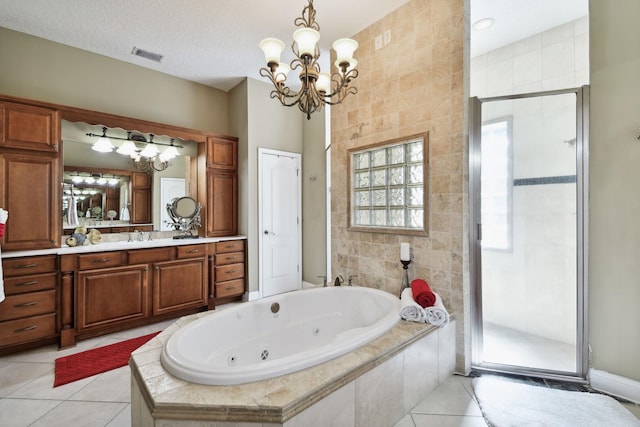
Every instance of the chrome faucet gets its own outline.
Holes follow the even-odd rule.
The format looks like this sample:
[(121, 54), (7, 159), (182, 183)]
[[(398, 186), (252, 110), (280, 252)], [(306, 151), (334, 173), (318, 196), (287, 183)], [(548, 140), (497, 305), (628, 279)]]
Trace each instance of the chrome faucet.
[(349, 275), (348, 278), (348, 286), (352, 286), (352, 279), (355, 277), (357, 277), (357, 275)]
[(344, 278), (340, 275), (337, 275), (334, 284), (334, 286), (341, 286), (344, 282)]
[(327, 287), (327, 276), (325, 275), (316, 276), (319, 278), (323, 278), (323, 287)]

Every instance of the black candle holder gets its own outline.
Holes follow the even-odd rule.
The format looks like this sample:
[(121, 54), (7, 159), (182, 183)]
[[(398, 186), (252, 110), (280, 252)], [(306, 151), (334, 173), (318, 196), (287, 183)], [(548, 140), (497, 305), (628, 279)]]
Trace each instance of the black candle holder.
[(408, 271), (408, 267), (411, 262), (411, 260), (401, 260), (401, 262), (403, 266), (403, 274), (402, 283), (400, 291), (400, 297), (401, 295), (403, 290), (406, 288), (410, 287), (409, 282)]

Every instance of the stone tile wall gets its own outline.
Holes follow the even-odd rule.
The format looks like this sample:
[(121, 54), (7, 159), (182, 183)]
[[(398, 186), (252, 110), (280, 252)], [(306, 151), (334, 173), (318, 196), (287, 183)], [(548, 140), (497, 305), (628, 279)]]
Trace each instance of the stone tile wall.
[[(409, 242), (412, 249), (410, 279), (423, 278), (441, 295), (446, 307), (457, 315), (457, 371), (465, 371), (468, 363), (470, 316), (468, 266), (468, 209), (467, 204), (468, 182), (467, 107), (468, 89), (467, 62), (465, 53), (468, 37), (468, 0), (413, 0), (353, 37), (361, 44), (356, 53), (360, 75), (354, 82), (359, 92), (331, 110), (331, 146), (332, 277), (357, 275), (353, 284), (374, 287), (399, 295), (402, 273), (399, 257), (399, 242)], [(418, 236), (348, 231), (348, 201), (347, 150), (375, 143), (425, 132), (429, 132), (429, 181), (428, 188), (430, 211), (428, 236)], [(374, 38), (390, 30), (392, 40), (376, 51)]]

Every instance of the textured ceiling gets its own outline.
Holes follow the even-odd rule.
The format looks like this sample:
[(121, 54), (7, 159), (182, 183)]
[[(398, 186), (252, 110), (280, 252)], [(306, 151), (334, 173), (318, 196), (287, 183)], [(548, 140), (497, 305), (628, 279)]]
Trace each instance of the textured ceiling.
[[(264, 58), (258, 46), (259, 41), (266, 37), (278, 37), (289, 46), (294, 28), (293, 23), (307, 3), (303, 0), (81, 0), (0, 0), (0, 26), (92, 52), (228, 91), (246, 76), (261, 79), (258, 71), (264, 64)], [(496, 25), (489, 30), (472, 34), (471, 47), (472, 55), (488, 50), (506, 42), (510, 42), (587, 14), (587, 0), (471, 0), (471, 21), (488, 16), (496, 17)], [(328, 50), (335, 39), (354, 35), (404, 4), (409, 0), (316, 0), (317, 19), (321, 28), (323, 56), (323, 68), (328, 67)], [(163, 55), (164, 59), (159, 64), (130, 54), (135, 47)]]

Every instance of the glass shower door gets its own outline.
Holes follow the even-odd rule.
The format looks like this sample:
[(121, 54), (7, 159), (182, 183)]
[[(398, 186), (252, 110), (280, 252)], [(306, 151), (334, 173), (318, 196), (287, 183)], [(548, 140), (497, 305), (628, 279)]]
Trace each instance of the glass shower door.
[(541, 376), (582, 376), (584, 368), (583, 339), (584, 330), (582, 261), (583, 257), (582, 210), (583, 175), (582, 158), (583, 148), (582, 89), (575, 91), (559, 91), (527, 95), (477, 100), (473, 108), (475, 123), (472, 132), (472, 182), (474, 193), (472, 205), (476, 238), (474, 245), (475, 283), (475, 332), (474, 363), (477, 367), (500, 371), (537, 373)]

